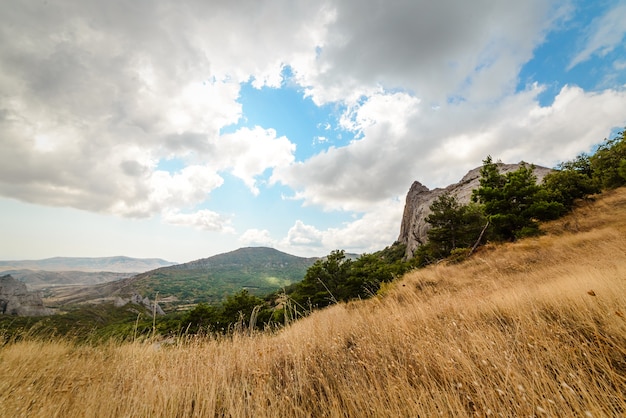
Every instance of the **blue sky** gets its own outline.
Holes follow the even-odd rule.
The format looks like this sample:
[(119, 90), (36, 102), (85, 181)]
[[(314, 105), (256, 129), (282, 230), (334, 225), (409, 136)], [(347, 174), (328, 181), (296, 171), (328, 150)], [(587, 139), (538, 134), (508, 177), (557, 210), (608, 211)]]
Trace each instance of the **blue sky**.
[(373, 252), (393, 243), (398, 236), (405, 196), (413, 180), (435, 189), (457, 181), (488, 154), (507, 162), (527, 161), (551, 167), (593, 147), (626, 126), (626, 1), (443, 1), (383, 2), (379, 0), (230, 2), (102, 2), (94, 0), (46, 2), (29, 0), (6, 5), (0, 18), (0, 196), (0, 259), (36, 259), (57, 256), (113, 256), (155, 257), (184, 262), (247, 246), (267, 245), (300, 256), (322, 256), (337, 248), (353, 252)]

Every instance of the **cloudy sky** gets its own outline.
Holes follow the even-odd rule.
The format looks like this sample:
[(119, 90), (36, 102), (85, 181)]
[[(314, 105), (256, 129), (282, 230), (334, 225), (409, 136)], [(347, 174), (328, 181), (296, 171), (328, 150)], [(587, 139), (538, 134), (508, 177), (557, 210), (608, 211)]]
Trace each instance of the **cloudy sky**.
[(299, 256), (324, 255), (335, 249), (359, 252), (380, 250), (397, 239), (405, 196), (414, 179), (434, 189), (456, 182), (488, 154), (505, 162), (527, 161), (551, 167), (593, 147), (626, 126), (626, 1), (379, 0), (105, 1), (24, 0), (5, 3), (0, 18), (0, 259), (35, 259), (56, 256), (110, 256), (159, 257), (180, 263), (247, 246), (270, 246)]

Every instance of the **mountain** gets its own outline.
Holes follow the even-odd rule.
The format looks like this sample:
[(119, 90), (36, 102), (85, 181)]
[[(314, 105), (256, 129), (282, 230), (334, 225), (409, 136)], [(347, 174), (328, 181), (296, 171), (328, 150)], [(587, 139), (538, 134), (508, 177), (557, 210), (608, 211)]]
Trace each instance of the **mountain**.
[[(400, 234), (397, 241), (406, 245), (405, 257), (408, 259), (412, 258), (414, 251), (421, 245), (428, 241), (427, 233), (431, 226), (426, 221), (426, 217), (431, 213), (430, 207), (435, 200), (445, 193), (449, 193), (456, 196), (458, 201), (463, 204), (470, 203), (472, 191), (479, 187), (481, 166), (471, 170), (457, 183), (452, 184), (444, 188), (429, 189), (418, 181), (413, 183), (407, 195), (401, 225)], [(534, 173), (540, 183), (545, 176), (553, 170), (548, 168), (534, 165)], [(499, 163), (500, 173), (507, 173), (519, 169), (521, 163), (517, 164), (505, 164)]]
[(271, 248), (259, 247), (249, 247), (182, 264), (160, 268), (117, 281), (80, 288), (51, 289), (50, 297), (58, 304), (76, 303), (91, 300), (113, 301), (117, 298), (127, 298), (137, 295), (154, 299), (158, 293), (158, 300), (163, 303), (183, 304), (201, 302), (216, 303), (245, 288), (255, 295), (262, 296), (277, 290), (294, 282), (302, 280), (307, 270), (317, 259), (297, 257)]
[(24, 270), (5, 270), (2, 274), (9, 274), (32, 289), (44, 289), (51, 286), (74, 285), (91, 285), (104, 283), (119, 280), (130, 277), (139, 272), (131, 273), (107, 272), (108, 271), (96, 272), (72, 271), (55, 271), (33, 270), (22, 269)]
[(20, 260), (0, 261), (0, 271), (29, 269), (30, 270), (57, 271), (109, 272), (126, 273), (130, 272), (135, 273), (142, 272), (176, 264), (162, 259), (154, 258), (134, 258), (122, 256), (115, 256), (113, 257), (57, 257), (39, 260)]

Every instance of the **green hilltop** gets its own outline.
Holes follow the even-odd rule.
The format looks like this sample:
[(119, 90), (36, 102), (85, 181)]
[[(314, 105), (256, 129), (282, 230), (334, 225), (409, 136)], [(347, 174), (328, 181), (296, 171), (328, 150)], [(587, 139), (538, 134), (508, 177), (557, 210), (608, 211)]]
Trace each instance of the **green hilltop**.
[(254, 295), (262, 296), (301, 280), (305, 276), (307, 269), (318, 259), (294, 256), (272, 248), (262, 247), (249, 247), (178, 265), (165, 267), (139, 274), (130, 278), (98, 286), (98, 293), (125, 297), (136, 293), (152, 299), (158, 294), (159, 300), (170, 302), (175, 305), (202, 302), (212, 304), (221, 302), (228, 296), (245, 289)]

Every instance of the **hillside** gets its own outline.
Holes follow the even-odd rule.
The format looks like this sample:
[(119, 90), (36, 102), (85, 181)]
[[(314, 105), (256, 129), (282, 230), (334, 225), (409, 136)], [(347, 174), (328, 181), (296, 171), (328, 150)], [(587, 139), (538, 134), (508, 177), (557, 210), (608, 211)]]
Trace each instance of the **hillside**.
[(39, 260), (0, 260), (0, 271), (11, 270), (33, 270), (58, 272), (62, 271), (66, 272), (71, 271), (96, 272), (138, 273), (162, 267), (177, 264), (172, 262), (156, 258), (134, 258), (122, 256), (115, 256), (113, 257), (56, 257)]
[(157, 269), (136, 275), (132, 277), (116, 281), (78, 289), (74, 288), (50, 289), (49, 301), (55, 304), (77, 303), (93, 300), (107, 301), (119, 297), (127, 298), (135, 294), (154, 299), (157, 293), (162, 304), (166, 305), (202, 302), (215, 303), (222, 301), (226, 296), (231, 295), (243, 289), (248, 289), (250, 293), (260, 296), (266, 295), (303, 278), (308, 267), (314, 263), (317, 258), (303, 258), (284, 253), (271, 248), (257, 247), (249, 247), (186, 263)]
[(412, 272), (385, 289), (381, 297), (324, 308), (274, 334), (235, 335), (231, 338), (191, 338), (177, 342), (157, 341), (80, 346), (64, 340), (25, 340), (1, 346), (0, 357), (4, 370), (0, 400), (6, 415), (57, 416), (127, 416), (253, 416), (257, 417), (364, 416), (624, 416), (626, 409), (626, 188), (601, 195), (595, 202), (584, 203), (571, 215), (543, 226), (547, 235), (499, 246), (488, 245), (463, 264), (449, 265), (442, 263)]

